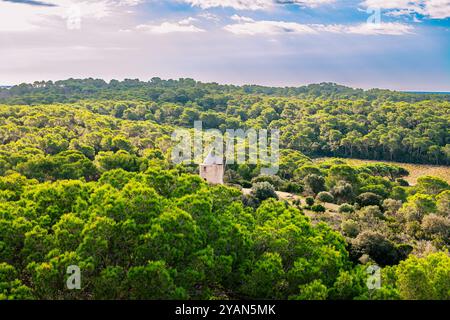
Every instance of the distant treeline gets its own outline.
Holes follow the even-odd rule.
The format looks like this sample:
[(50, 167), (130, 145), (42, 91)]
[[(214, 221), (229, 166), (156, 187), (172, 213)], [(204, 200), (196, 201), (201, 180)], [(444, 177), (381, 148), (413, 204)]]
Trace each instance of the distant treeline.
[(232, 95), (252, 94), (272, 96), (308, 98), (353, 99), (380, 100), (414, 102), (428, 100), (441, 100), (450, 101), (450, 94), (409, 93), (378, 89), (365, 90), (361, 89), (355, 89), (333, 83), (323, 83), (297, 87), (270, 87), (255, 85), (236, 86), (232, 85), (223, 85), (216, 83), (202, 83), (192, 79), (164, 80), (155, 77), (148, 81), (141, 81), (137, 79), (127, 79), (123, 81), (113, 80), (109, 82), (99, 79), (71, 79), (59, 81), (37, 81), (31, 84), (25, 83), (7, 88), (0, 88), (0, 102), (20, 104), (31, 104), (65, 102), (72, 102), (82, 99), (126, 99), (151, 100), (156, 102), (189, 103), (197, 103), (201, 106), (211, 95), (220, 94), (225, 101)]

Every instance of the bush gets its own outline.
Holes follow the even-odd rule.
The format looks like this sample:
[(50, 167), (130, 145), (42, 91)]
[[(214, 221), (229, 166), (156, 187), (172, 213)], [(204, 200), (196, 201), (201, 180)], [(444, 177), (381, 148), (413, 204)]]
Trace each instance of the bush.
[(281, 188), (281, 187), (284, 183), (284, 181), (279, 177), (275, 175), (261, 175), (256, 177), (251, 180), (252, 184), (255, 184), (261, 182), (267, 182), (269, 183), (276, 188)]
[(367, 206), (380, 205), (381, 201), (382, 201), (382, 197), (374, 193), (368, 192), (367, 192), (359, 195), (356, 199), (357, 203), (359, 203), (362, 207)]
[(255, 209), (260, 205), (260, 201), (253, 195), (251, 194), (247, 194), (249, 195), (243, 195), (241, 199), (242, 199), (243, 205), (247, 207), (251, 207)]
[(319, 204), (318, 204), (311, 206), (311, 210), (318, 213), (322, 213), (326, 211), (326, 209), (323, 205)]
[(305, 200), (307, 205), (309, 206), (313, 206), (315, 202), (314, 198), (309, 196), (309, 198), (308, 196)]
[(334, 201), (334, 197), (331, 193), (323, 191), (324, 192), (321, 192), (317, 195), (316, 199), (322, 202), (327, 203), (333, 203)]
[(303, 180), (303, 182), (308, 192), (315, 194), (325, 190), (325, 180), (322, 176), (314, 174), (308, 174)]
[(441, 237), (449, 242), (450, 232), (450, 219), (448, 218), (433, 214), (431, 214), (424, 217), (422, 221), (422, 228), (426, 235), (432, 238), (435, 237)]
[(397, 251), (396, 246), (383, 235), (381, 233), (370, 231), (364, 231), (357, 236), (352, 242), (351, 250), (353, 255), (357, 258), (365, 254), (369, 255), (375, 262), (381, 266), (392, 265), (398, 264), (399, 260), (399, 255)]
[(339, 207), (339, 213), (351, 213), (355, 212), (355, 208), (351, 204), (345, 203), (343, 204)]
[(297, 194), (301, 194), (304, 190), (304, 186), (299, 183), (293, 182), (287, 182), (282, 185), (282, 189), (281, 191)]
[(399, 200), (389, 199), (385, 199), (382, 204), (382, 206), (386, 213), (390, 214), (394, 214), (397, 213), (402, 206), (402, 202)]
[(379, 218), (383, 218), (383, 214), (378, 206), (367, 206), (362, 208), (357, 212), (358, 214), (361, 218), (368, 217)]
[(336, 200), (338, 204), (351, 201), (354, 199), (354, 195), (353, 186), (349, 183), (345, 181), (339, 181), (331, 190), (331, 192)]
[(357, 222), (353, 220), (347, 220), (343, 222), (342, 221), (341, 228), (342, 232), (347, 236), (353, 238), (357, 237), (360, 231), (360, 228)]
[(278, 199), (278, 195), (277, 195), (273, 186), (268, 182), (259, 182), (255, 184), (254, 184), (252, 188), (251, 194), (256, 197), (259, 201), (263, 201), (267, 199), (272, 198)]
[(400, 186), (407, 187), (409, 186), (409, 182), (402, 178), (397, 178), (399, 179), (396, 179), (397, 184)]
[(391, 194), (390, 193), (390, 198), (397, 200), (404, 201), (407, 199), (408, 195), (406, 190), (405, 187), (397, 186), (393, 188)]

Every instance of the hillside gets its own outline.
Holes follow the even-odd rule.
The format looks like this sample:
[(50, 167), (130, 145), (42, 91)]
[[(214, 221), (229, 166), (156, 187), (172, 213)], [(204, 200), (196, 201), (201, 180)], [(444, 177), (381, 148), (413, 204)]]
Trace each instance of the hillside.
[[(448, 166), (436, 171), (417, 171), (422, 167), (379, 161), (389, 159), (448, 164), (450, 147), (448, 131), (450, 105), (445, 96), (413, 101), (410, 95), (380, 91), (364, 92), (334, 85), (312, 86), (304, 97), (299, 92), (304, 89), (274, 89), (200, 84), (187, 80), (151, 86), (134, 81), (111, 83), (72, 80), (50, 85), (22, 85), (2, 92), (3, 102), (0, 108), (0, 299), (156, 299), (283, 299), (318, 300), (449, 299), (450, 285), (450, 193)], [(240, 163), (227, 165), (224, 178), (227, 185), (210, 185), (198, 176), (198, 165), (173, 163), (171, 156), (173, 146), (171, 135), (176, 128), (191, 128), (194, 120), (202, 120), (205, 128), (279, 128), (281, 132), (279, 171), (274, 175), (261, 175), (261, 164)], [(67, 290), (67, 269), (78, 266), (83, 274), (80, 290)], [(368, 267), (381, 266), (382, 287), (374, 289), (367, 287)], [(376, 162), (317, 157), (326, 155), (374, 158)], [(167, 101), (161, 96), (180, 98), (185, 87), (184, 101)], [(161, 94), (149, 97), (149, 88)]]

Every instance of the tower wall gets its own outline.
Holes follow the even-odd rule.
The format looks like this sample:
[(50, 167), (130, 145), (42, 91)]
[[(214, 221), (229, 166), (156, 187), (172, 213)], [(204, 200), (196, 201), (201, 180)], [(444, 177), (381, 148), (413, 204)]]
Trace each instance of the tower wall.
[(202, 165), (204, 164), (200, 165), (200, 176), (208, 182), (212, 184), (223, 184), (224, 168), (224, 166), (215, 164), (213, 165)]

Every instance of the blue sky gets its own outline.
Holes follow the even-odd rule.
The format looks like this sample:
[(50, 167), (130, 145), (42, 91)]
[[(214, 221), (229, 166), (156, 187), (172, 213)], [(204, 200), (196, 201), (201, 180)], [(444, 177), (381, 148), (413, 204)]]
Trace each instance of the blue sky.
[(335, 82), (355, 87), (426, 91), (450, 91), (450, 0), (343, 0), (83, 0), (0, 0), (0, 84), (11, 84), (41, 80), (55, 80), (73, 77), (95, 77), (109, 79), (139, 78), (145, 80), (155, 76), (166, 78), (190, 77), (198, 80), (224, 83), (287, 86), (321, 82)]

